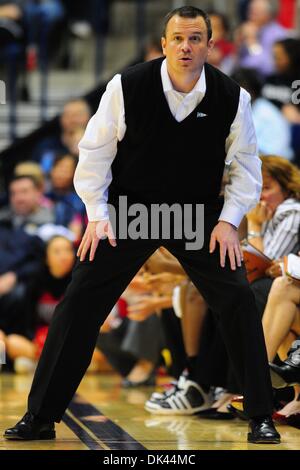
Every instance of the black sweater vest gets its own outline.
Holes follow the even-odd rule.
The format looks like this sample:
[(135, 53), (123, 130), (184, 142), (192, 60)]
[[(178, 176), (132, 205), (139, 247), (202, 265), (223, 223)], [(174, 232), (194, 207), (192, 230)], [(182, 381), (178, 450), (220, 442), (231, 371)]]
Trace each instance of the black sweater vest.
[(205, 96), (199, 105), (181, 122), (177, 122), (171, 112), (164, 94), (161, 76), (162, 58), (147, 63), (139, 64), (130, 68), (122, 74), (121, 79), (124, 98), (126, 130), (125, 136), (118, 145), (118, 151), (112, 166), (112, 182), (109, 189), (110, 201), (114, 200), (115, 196), (126, 195), (129, 202), (152, 203), (202, 203), (217, 200), (220, 190), (225, 158), (225, 142), (238, 109), (240, 88), (236, 83), (212, 66), (205, 64), (206, 82), (207, 87)]

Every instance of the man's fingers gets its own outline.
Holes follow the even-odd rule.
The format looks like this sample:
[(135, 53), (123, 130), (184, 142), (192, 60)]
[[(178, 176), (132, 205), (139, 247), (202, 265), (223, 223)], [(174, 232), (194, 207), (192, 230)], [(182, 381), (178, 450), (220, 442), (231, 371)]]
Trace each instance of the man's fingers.
[(224, 267), (225, 265), (225, 260), (227, 251), (227, 247), (225, 243), (220, 243), (220, 263), (221, 267)]
[(237, 266), (240, 267), (241, 267), (242, 261), (242, 252), (240, 248), (240, 244), (236, 245), (234, 249), (235, 251), (235, 255), (237, 263)]
[(86, 234), (84, 234), (84, 235), (79, 246), (77, 253), (77, 257), (80, 257), (82, 250), (86, 240)]
[(230, 246), (229, 248), (228, 246), (228, 254), (230, 262), (231, 269), (234, 270), (236, 269), (236, 261), (234, 247)]
[(214, 252), (216, 244), (216, 239), (214, 235), (215, 234), (212, 234), (210, 240), (210, 244), (209, 249), (210, 253)]
[(89, 261), (93, 261), (94, 259), (95, 253), (99, 243), (99, 239), (97, 238), (93, 238), (91, 245), (89, 259)]
[(106, 228), (106, 231), (110, 245), (114, 247), (117, 245), (114, 233), (112, 227), (110, 223), (109, 222)]
[(85, 257), (87, 252), (90, 247), (91, 243), (91, 239), (89, 237), (85, 242), (82, 248), (80, 256), (80, 261), (84, 261)]

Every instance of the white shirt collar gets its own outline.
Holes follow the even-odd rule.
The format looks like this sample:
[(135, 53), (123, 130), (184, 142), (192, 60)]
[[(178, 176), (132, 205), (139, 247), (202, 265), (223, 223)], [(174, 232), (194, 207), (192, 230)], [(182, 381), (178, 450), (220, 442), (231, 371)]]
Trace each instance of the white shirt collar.
[[(164, 59), (161, 66), (161, 75), (164, 93), (166, 93), (170, 91), (176, 92), (176, 91), (173, 86), (167, 70), (167, 66), (166, 59)], [(193, 93), (196, 92), (204, 96), (206, 91), (206, 84), (205, 67), (203, 67), (201, 74), (198, 81), (197, 82), (194, 87), (189, 93)]]

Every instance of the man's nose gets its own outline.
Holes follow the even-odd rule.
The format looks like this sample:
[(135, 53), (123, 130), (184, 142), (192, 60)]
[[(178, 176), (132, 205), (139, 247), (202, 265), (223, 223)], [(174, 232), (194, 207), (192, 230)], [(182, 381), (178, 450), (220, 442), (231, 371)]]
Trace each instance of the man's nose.
[(192, 49), (191, 48), (190, 44), (188, 40), (187, 40), (183, 42), (182, 45), (182, 49), (184, 52), (188, 52)]

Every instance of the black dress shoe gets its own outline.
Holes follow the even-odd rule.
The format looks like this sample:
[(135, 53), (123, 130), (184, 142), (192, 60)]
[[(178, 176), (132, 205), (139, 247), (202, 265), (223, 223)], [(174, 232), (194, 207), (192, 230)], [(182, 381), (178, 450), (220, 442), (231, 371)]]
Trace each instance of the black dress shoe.
[(300, 353), (299, 340), (296, 340), (293, 344), (289, 352), (288, 357), (283, 363), (283, 364), (279, 366), (275, 364), (270, 364), (271, 374), (271, 378), (273, 387), (277, 389), (295, 385), (300, 383)]
[(21, 420), (13, 427), (8, 429), (4, 432), (4, 436), (6, 439), (17, 440), (42, 440), (55, 439), (56, 435), (55, 431), (54, 422), (47, 422), (39, 418), (34, 416), (31, 412), (27, 412)]
[(276, 444), (280, 443), (280, 435), (275, 429), (271, 416), (256, 418), (249, 419), (249, 425), (248, 442), (258, 444)]
[(283, 363), (282, 367), (275, 364), (270, 363), (271, 375), (271, 379), (273, 388), (278, 389), (287, 387), (295, 385), (300, 383), (300, 366), (295, 366), (287, 363), (288, 360)]
[(216, 409), (218, 408), (208, 408), (208, 409), (200, 411), (195, 415), (201, 418), (215, 420), (230, 420), (235, 419), (236, 416), (231, 412), (221, 412)]

